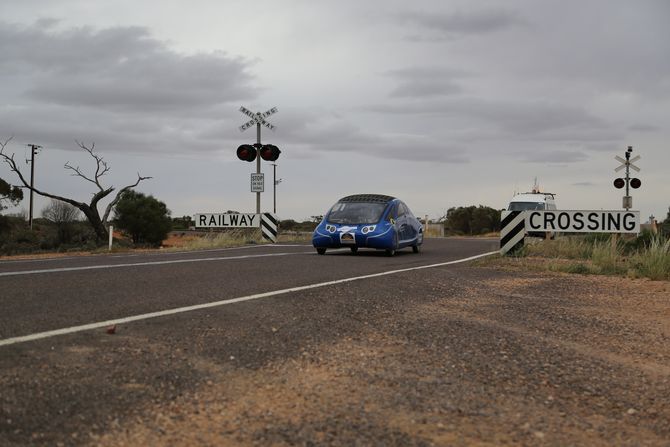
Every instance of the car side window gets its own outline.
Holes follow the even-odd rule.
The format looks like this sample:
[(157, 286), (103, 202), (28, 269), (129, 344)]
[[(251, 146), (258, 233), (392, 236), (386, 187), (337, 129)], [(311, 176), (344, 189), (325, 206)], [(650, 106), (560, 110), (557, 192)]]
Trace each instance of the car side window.
[(397, 204), (394, 204), (391, 208), (386, 219), (390, 221), (396, 219), (398, 214), (398, 208)]
[(413, 214), (407, 205), (406, 204), (402, 204), (404, 205), (405, 213), (410, 216), (413, 217), (415, 216)]

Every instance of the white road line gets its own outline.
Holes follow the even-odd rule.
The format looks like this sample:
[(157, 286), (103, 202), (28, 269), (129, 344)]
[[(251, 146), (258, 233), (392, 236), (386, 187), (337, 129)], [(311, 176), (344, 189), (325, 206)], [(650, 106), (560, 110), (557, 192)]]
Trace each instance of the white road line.
[(55, 257), (16, 259), (0, 259), (0, 265), (19, 263), (30, 263), (49, 262), (65, 260), (82, 259), (99, 259), (104, 257), (119, 258), (146, 256), (166, 256), (184, 254), (196, 254), (200, 253), (239, 250), (266, 247), (292, 247), (296, 246), (311, 247), (311, 245), (266, 244), (259, 244), (255, 245), (247, 245), (235, 247), (231, 247), (196, 250), (166, 251), (151, 251), (136, 253), (129, 252), (115, 255), (103, 254), (87, 254), (79, 256), (69, 256)]
[(253, 258), (284, 256), (312, 253), (312, 251), (306, 252), (290, 252), (265, 254), (234, 256), (187, 259), (160, 261), (154, 261), (119, 264), (109, 264), (89, 266), (69, 267), (46, 269), (20, 271), (0, 272), (0, 277), (11, 276), (37, 274), (46, 273), (63, 272), (89, 270), (105, 269), (131, 267), (155, 265), (161, 265), (182, 263), (205, 262), (211, 261), (234, 260)]
[(440, 263), (395, 270), (325, 282), (251, 295), (230, 299), (148, 313), (72, 327), (54, 330), (0, 340), (0, 346), (4, 346), (69, 334), (121, 324), (171, 315), (220, 306), (236, 303), (281, 295), (285, 294), (367, 279), (424, 269), (439, 267), (461, 263), (499, 253), (498, 251), (490, 252), (462, 259)]

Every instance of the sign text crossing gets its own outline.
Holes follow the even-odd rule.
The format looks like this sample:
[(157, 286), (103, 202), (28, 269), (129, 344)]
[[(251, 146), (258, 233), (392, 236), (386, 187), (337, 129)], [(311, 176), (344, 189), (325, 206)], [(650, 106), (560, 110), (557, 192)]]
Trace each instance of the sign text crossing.
[(604, 210), (592, 211), (587, 210), (571, 211), (526, 211), (525, 224), (526, 231), (555, 232), (589, 232), (612, 233), (640, 233), (640, 216), (639, 211), (628, 211)]

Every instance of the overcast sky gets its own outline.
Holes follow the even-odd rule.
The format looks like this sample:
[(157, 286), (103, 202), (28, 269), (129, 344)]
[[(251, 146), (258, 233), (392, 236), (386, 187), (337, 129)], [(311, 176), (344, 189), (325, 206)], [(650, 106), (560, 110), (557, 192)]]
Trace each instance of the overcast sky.
[[(255, 195), (249, 191), (249, 178), (256, 166), (236, 159), (235, 150), (240, 144), (256, 142), (255, 127), (241, 133), (237, 128), (249, 119), (238, 111), (241, 105), (255, 112), (277, 107), (278, 113), (268, 119), (277, 129), (263, 129), (262, 142), (278, 145), (283, 152), (277, 162), (277, 211), (280, 218), (301, 220), (323, 213), (340, 197), (354, 193), (384, 193), (402, 198), (417, 215), (438, 218), (452, 206), (485, 205), (503, 209), (515, 191), (528, 191), (536, 176), (542, 189), (555, 193), (559, 209), (620, 209), (623, 192), (612, 186), (619, 157), (629, 144), (640, 157), (642, 187), (633, 193), (634, 208), (641, 210), (643, 223), (652, 214), (665, 219), (670, 199), (670, 2), (664, 1), (395, 1), (227, 0), (155, 1), (24, 0), (0, 5), (0, 140), (14, 136), (8, 147), (29, 174), (27, 143), (44, 146), (36, 159), (36, 187), (84, 201), (95, 191), (62, 168), (66, 161), (92, 173), (95, 166), (74, 141), (93, 143), (112, 168), (104, 182), (120, 187), (134, 182), (138, 174), (154, 177), (137, 188), (165, 202), (175, 216), (206, 212), (255, 212)], [(266, 180), (262, 211), (272, 211), (272, 165), (263, 161)], [(0, 178), (16, 184), (17, 178), (2, 164)], [(46, 201), (37, 199), (36, 216)], [(28, 194), (19, 208), (28, 209)]]

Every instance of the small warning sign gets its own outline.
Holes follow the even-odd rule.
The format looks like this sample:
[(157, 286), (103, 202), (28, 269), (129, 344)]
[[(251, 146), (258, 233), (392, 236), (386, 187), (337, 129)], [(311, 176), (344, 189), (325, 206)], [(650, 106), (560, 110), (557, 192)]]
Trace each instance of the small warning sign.
[(253, 193), (264, 192), (264, 174), (262, 173), (252, 173), (251, 176), (251, 192)]

